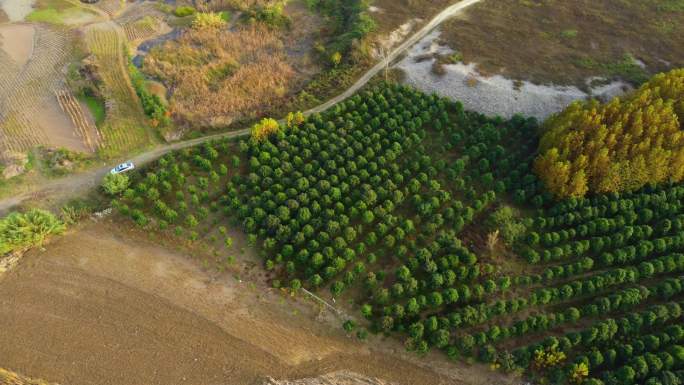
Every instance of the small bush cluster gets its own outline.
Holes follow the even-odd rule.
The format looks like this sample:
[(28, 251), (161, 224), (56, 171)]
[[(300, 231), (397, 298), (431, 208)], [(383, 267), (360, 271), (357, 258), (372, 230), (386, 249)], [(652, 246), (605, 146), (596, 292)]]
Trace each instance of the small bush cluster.
[(145, 113), (151, 120), (151, 125), (154, 127), (163, 127), (168, 125), (171, 123), (170, 114), (166, 106), (159, 97), (149, 91), (146, 85), (146, 80), (143, 74), (131, 63), (129, 65), (129, 73), (133, 87), (141, 101), (142, 106)]
[(180, 17), (185, 17), (190, 16), (195, 14), (196, 12), (195, 8), (191, 6), (179, 6), (178, 8), (177, 6), (173, 12), (175, 16)]
[(38, 209), (32, 209), (24, 213), (18, 212), (13, 212), (4, 218), (0, 219), (0, 255), (13, 251), (20, 250), (28, 247), (41, 245), (46, 240), (48, 236), (62, 233), (65, 229), (65, 224), (50, 212)]
[(196, 14), (192, 22), (192, 27), (196, 29), (216, 29), (221, 28), (226, 26), (226, 21), (222, 14), (218, 13), (211, 12), (203, 13), (204, 12)]

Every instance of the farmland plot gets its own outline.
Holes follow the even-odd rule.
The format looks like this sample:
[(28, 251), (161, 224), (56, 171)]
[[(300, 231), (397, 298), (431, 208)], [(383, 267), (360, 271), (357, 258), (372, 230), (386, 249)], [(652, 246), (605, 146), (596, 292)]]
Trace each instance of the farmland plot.
[(150, 17), (146, 17), (132, 21), (126, 22), (122, 25), (127, 38), (130, 41), (143, 40), (148, 38), (152, 36), (156, 33), (159, 28), (159, 22), (157, 19)]
[(68, 115), (77, 130), (77, 134), (80, 136), (91, 151), (95, 151), (97, 149), (100, 138), (100, 134), (96, 127), (83, 110), (81, 105), (71, 92), (70, 90), (64, 89), (55, 93), (60, 107), (63, 112)]
[(111, 17), (115, 16), (120, 12), (124, 10), (125, 2), (121, 0), (103, 0), (97, 3), (97, 7), (106, 13)]
[(151, 138), (145, 129), (143, 112), (135, 92), (132, 88), (124, 63), (123, 52), (125, 38), (114, 23), (101, 23), (90, 26), (86, 33), (86, 43), (89, 50), (93, 55), (92, 59), (103, 82), (102, 91), (104, 95), (107, 112), (107, 117), (101, 129), (101, 133), (105, 148), (105, 152), (113, 154), (123, 150), (138, 147), (150, 142)]
[[(78, 151), (89, 151), (88, 147), (79, 136), (73, 125), (59, 110), (55, 91), (63, 87), (64, 77), (61, 71), (69, 56), (69, 36), (67, 32), (53, 30), (42, 26), (21, 26), (22, 29), (33, 28), (34, 34), (12, 34), (12, 41), (5, 36), (5, 44), (0, 52), (0, 139), (0, 153), (13, 152), (24, 152), (34, 146), (43, 145), (67, 148)], [(5, 27), (14, 30), (19, 26), (10, 25)], [(17, 42), (17, 36), (23, 36), (23, 42)]]

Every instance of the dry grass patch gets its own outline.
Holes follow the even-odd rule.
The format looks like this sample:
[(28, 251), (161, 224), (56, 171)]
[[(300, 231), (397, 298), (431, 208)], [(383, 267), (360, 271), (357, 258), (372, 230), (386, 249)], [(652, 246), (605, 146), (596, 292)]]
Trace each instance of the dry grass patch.
[[(498, 74), (515, 79), (528, 80), (538, 83), (574, 84), (583, 86), (587, 77), (598, 76), (620, 78), (635, 83), (643, 82), (650, 73), (660, 72), (672, 67), (684, 66), (684, 0), (603, 0), (599, 1), (583, 0), (570, 1), (554, 0), (486, 0), (469, 8), (463, 16), (443, 25), (443, 40), (451, 47), (462, 53), (465, 62), (475, 62), (483, 73)], [(640, 60), (647, 66), (644, 71), (633, 58)]]
[(446, 7), (457, 2), (457, 0), (374, 0), (371, 4), (374, 10), (371, 14), (374, 20), (376, 20), (378, 28), (377, 32), (384, 34), (390, 33), (403, 24), (415, 18), (419, 18), (426, 22)]
[(145, 60), (143, 69), (147, 74), (159, 79), (171, 90), (170, 109), (178, 122), (191, 127), (228, 125), (233, 121), (255, 117), (256, 112), (272, 106), (284, 98), (297, 79), (295, 71), (287, 60), (285, 48), (277, 33), (259, 25), (253, 25), (236, 30), (194, 29), (186, 30), (178, 40), (169, 42), (152, 50)]

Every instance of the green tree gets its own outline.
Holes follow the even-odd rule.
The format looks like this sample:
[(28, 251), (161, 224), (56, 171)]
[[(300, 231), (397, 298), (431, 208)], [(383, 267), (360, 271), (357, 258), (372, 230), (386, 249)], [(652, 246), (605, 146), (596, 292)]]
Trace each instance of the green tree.
[(108, 195), (115, 196), (120, 194), (127, 190), (130, 185), (130, 181), (128, 176), (121, 173), (117, 174), (113, 174), (109, 173), (104, 178), (102, 184), (102, 188)]

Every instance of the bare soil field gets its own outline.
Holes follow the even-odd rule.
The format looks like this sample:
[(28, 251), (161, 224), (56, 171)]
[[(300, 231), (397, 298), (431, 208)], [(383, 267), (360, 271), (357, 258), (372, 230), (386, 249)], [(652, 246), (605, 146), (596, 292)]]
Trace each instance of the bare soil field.
[(574, 85), (585, 88), (589, 77), (600, 76), (610, 79), (620, 79), (635, 83), (643, 81), (648, 75), (684, 65), (684, 4), (677, 0), (642, 1), (638, 0), (563, 1), (557, 0), (486, 0), (468, 9), (462, 16), (450, 21), (443, 26), (442, 42), (460, 53), (465, 63), (475, 63), (482, 74), (500, 75), (513, 80), (528, 80), (538, 84)]
[[(190, 258), (155, 245), (133, 234), (122, 232), (116, 223), (88, 221), (85, 225), (54, 241), (43, 250), (30, 251), (17, 267), (0, 279), (0, 361), (7, 368), (28, 376), (68, 385), (89, 384), (262, 384), (267, 378), (290, 379), (313, 377), (340, 370), (347, 370), (391, 383), (412, 385), (463, 384), (504, 384), (510, 381), (480, 368), (454, 365), (440, 373), (418, 365), (419, 361), (403, 354), (376, 351), (375, 347), (385, 346), (381, 340), (363, 344), (344, 336), (341, 330), (316, 320), (318, 311), (315, 307), (266, 288), (256, 276), (240, 270), (220, 275), (206, 273)], [(430, 357), (431, 362), (441, 362)]]
[(22, 21), (32, 10), (34, 0), (0, 0), (0, 13), (4, 14), (6, 18), (10, 21)]
[(0, 27), (0, 48), (19, 66), (24, 66), (33, 54), (33, 43), (35, 35), (35, 28), (29, 25), (19, 24), (11, 24)]
[(60, 107), (56, 97), (46, 99), (41, 108), (36, 113), (34, 117), (35, 122), (41, 127), (46, 127), (48, 131), (49, 145), (59, 148), (66, 148), (73, 151), (84, 152), (89, 152), (93, 151), (79, 134), (74, 124)]

